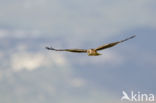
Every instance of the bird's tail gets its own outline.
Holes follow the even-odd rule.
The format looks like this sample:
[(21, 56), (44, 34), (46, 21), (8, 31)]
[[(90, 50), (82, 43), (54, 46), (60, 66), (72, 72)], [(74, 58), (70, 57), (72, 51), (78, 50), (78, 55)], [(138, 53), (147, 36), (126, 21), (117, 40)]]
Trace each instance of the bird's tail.
[(123, 40), (119, 41), (120, 43), (123, 42), (124, 42), (137, 36), (135, 35), (132, 36)]

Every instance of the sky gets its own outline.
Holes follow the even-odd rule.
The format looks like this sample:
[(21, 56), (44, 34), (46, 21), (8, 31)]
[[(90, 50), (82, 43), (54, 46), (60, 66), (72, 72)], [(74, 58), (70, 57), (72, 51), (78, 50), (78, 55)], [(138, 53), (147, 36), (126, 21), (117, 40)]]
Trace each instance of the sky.
[[(122, 91), (131, 92), (131, 91), (145, 93), (151, 93), (156, 95), (156, 55), (155, 53), (156, 49), (155, 45), (156, 31), (156, 6), (156, 0), (120, 0), (116, 1), (112, 0), (35, 0), (0, 0), (0, 78), (0, 103), (105, 103), (103, 102), (112, 103), (121, 103)], [(95, 48), (101, 45), (124, 39), (133, 35), (137, 35), (134, 39), (127, 41), (112, 48), (100, 51), (103, 55), (95, 57), (91, 57), (86, 54), (79, 54), (75, 53), (47, 51), (44, 47), (48, 46), (52, 46), (56, 48), (80, 48), (84, 49)]]

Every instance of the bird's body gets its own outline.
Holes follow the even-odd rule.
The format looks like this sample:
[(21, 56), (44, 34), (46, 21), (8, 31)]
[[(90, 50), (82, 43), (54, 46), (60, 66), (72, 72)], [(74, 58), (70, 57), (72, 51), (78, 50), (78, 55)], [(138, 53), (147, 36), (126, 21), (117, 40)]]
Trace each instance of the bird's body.
[(103, 55), (99, 53), (94, 49), (89, 49), (87, 50), (88, 56), (96, 56)]
[(103, 45), (97, 48), (93, 49), (55, 49), (51, 47), (47, 47), (45, 48), (49, 50), (60, 51), (65, 51), (79, 53), (88, 53), (88, 56), (98, 56), (102, 54), (98, 53), (98, 51), (105, 49), (110, 48), (118, 44), (133, 38), (136, 37), (134, 36), (136, 35), (132, 36), (123, 40), (116, 42), (111, 43)]

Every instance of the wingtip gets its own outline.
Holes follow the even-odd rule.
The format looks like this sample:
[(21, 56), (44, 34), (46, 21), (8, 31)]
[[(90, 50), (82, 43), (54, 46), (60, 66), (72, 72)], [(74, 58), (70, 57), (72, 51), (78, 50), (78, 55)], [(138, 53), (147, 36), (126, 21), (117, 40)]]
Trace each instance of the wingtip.
[(136, 35), (133, 35), (132, 38), (136, 37)]
[(44, 48), (49, 50), (51, 48), (48, 47), (46, 47)]
[(132, 35), (134, 36), (130, 36), (130, 37), (120, 41), (120, 43), (123, 42), (128, 41), (126, 40), (132, 39), (136, 37), (136, 35)]
[(50, 50), (56, 50), (54, 48), (50, 47), (45, 47), (45, 49)]

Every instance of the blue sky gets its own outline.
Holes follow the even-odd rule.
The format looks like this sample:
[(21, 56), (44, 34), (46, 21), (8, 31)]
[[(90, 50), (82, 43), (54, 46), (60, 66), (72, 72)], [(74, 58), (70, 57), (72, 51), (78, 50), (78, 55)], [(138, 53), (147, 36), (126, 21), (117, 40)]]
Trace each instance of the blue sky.
[[(132, 90), (137, 92), (150, 93), (156, 94), (156, 83), (154, 82), (156, 77), (156, 56), (155, 51), (156, 25), (155, 0), (120, 0), (116, 1), (110, 0), (65, 0), (67, 1), (59, 0), (11, 0), (13, 1), (0, 0), (0, 62), (0, 102), (5, 103), (36, 103), (34, 102), (41, 103), (80, 103), (94, 103), (96, 102), (101, 103), (105, 102), (110, 103), (115, 102), (120, 103), (121, 94), (123, 90), (129, 92)], [(53, 46), (57, 48), (93, 48), (108, 43), (123, 39), (134, 34), (137, 35), (136, 38), (109, 49), (99, 52), (104, 54), (98, 57), (89, 57), (85, 54), (75, 54), (63, 52), (52, 52), (44, 49), (45, 46)]]

